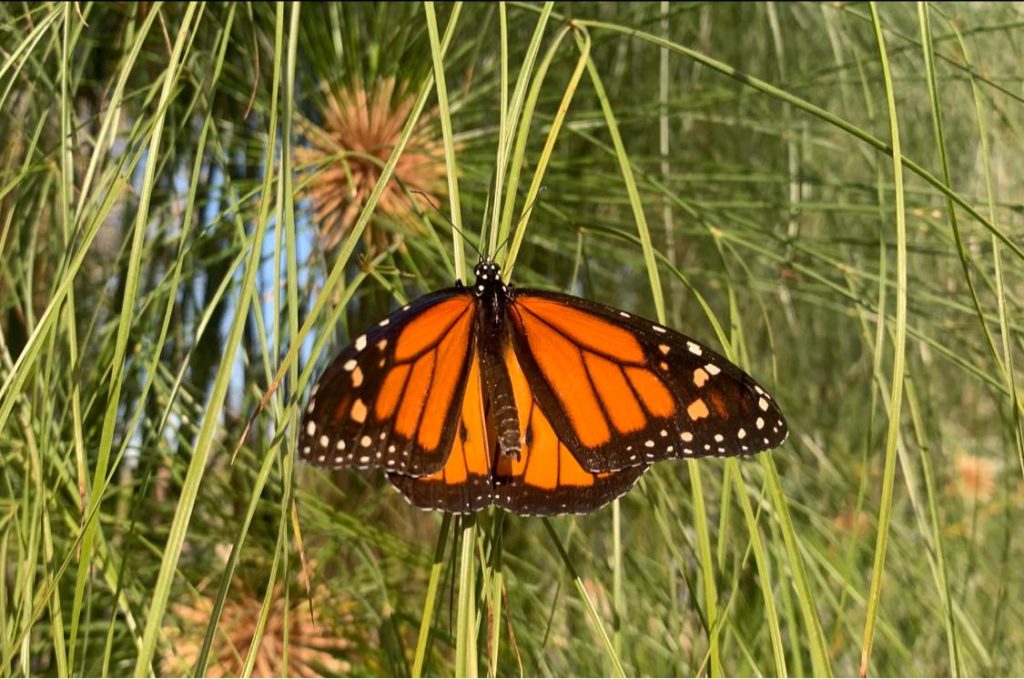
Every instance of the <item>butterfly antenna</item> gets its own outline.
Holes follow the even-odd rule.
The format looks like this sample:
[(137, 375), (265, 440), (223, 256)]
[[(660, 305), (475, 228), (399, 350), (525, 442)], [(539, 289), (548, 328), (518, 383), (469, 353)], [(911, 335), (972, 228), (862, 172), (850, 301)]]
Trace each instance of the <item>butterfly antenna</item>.
[(509, 234), (498, 247), (495, 255), (510, 242), (513, 237), (525, 223), (531, 214), (534, 207), (540, 199), (542, 194), (546, 191), (546, 187), (541, 186), (537, 194), (532, 201), (523, 212), (519, 222), (517, 223), (515, 228), (511, 230)]
[(493, 171), (491, 177), (488, 183), (488, 191), (486, 195), (481, 231), (481, 243), (484, 248), (489, 250), (490, 237), (489, 220), (488, 215), (492, 210), (492, 200), (491, 184), (493, 181)]
[(486, 245), (492, 259), (495, 255), (495, 243), (497, 224), (495, 223), (496, 217), (496, 210), (493, 198), (497, 194), (495, 170), (492, 170), (488, 183), (488, 189), (484, 212), (482, 240)]
[(483, 256), (481, 252), (469, 237), (468, 234), (457, 226), (441, 212), (438, 206), (433, 203), (432, 196), (421, 190), (417, 189), (409, 189), (410, 193), (418, 194), (425, 198), (428, 203), (440, 218), (460, 235), (463, 239), (476, 253), (481, 260)]

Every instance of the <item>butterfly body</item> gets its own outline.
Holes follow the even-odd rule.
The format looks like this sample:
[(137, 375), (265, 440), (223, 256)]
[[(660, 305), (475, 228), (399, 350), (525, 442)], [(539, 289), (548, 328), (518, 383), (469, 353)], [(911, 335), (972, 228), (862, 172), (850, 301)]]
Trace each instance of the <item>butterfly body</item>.
[(312, 391), (299, 436), (300, 457), (319, 466), (385, 469), (390, 482), (415, 506), (459, 513), (471, 512), (495, 504), (520, 514), (580, 513), (593, 510), (629, 490), (650, 464), (662, 459), (749, 454), (779, 446), (788, 432), (783, 417), (771, 397), (738, 367), (692, 339), (624, 311), (571, 296), (536, 290), (515, 290), (503, 282), (497, 265), (486, 259), (476, 266), (473, 286), (458, 285), (417, 299), (357, 338), (331, 363)]
[(477, 325), (477, 342), (481, 372), (489, 407), (497, 438), (499, 453), (503, 456), (513, 456), (518, 459), (521, 453), (518, 409), (515, 402), (511, 380), (504, 357), (509, 347), (510, 340), (506, 324), (507, 306), (512, 300), (512, 291), (501, 279), (499, 268), (492, 261), (484, 261), (476, 269), (476, 283), (472, 291), (478, 300)]

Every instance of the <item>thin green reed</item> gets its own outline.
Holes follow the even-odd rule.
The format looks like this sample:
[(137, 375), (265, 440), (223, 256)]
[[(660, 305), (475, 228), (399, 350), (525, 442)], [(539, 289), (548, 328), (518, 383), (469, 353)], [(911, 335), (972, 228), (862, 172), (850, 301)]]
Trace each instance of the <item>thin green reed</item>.
[(885, 90), (893, 153), (893, 181), (895, 189), (896, 253), (896, 308), (893, 368), (889, 412), (889, 424), (886, 437), (885, 460), (878, 530), (862, 646), (860, 672), (863, 677), (868, 673), (875, 628), (881, 597), (881, 590), (892, 505), (901, 409), (903, 398), (907, 328), (907, 252), (905, 204), (903, 188), (903, 160), (901, 152), (899, 127), (892, 80), (885, 43), (876, 4), (871, 2), (870, 7), (878, 46)]

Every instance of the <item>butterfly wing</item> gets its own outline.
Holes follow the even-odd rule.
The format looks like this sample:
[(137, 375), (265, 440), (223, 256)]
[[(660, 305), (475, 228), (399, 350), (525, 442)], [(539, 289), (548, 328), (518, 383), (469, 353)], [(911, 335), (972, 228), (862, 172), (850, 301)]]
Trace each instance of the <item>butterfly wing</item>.
[(517, 291), (508, 309), (513, 345), (530, 388), (553, 430), (587, 470), (603, 473), (670, 458), (751, 454), (777, 447), (789, 433), (783, 415), (772, 398), (748, 375), (719, 354), (692, 339), (647, 320), (595, 302), (547, 291)]
[(388, 480), (416, 507), (459, 513), (471, 513), (492, 504), (491, 462), (493, 454), (486, 422), (485, 403), (480, 375), (479, 361), (474, 358), (470, 367), (451, 452), (442, 468), (434, 473), (420, 476), (398, 473), (388, 473)]
[(490, 417), (490, 394), (485, 393), (482, 387), (479, 359), (473, 361), (461, 411), (460, 422), (450, 455), (443, 468), (434, 474), (419, 476), (390, 472), (388, 479), (414, 506), (457, 513), (474, 512), (493, 503), (520, 515), (546, 515), (589, 512), (620, 496), (631, 488), (647, 468), (643, 464), (618, 471), (595, 473), (583, 469), (568, 447), (558, 437), (539, 406), (514, 352), (509, 348), (504, 356), (519, 417), (519, 426), (522, 449), (519, 459), (499, 454), (494, 425)]
[(355, 339), (329, 366), (311, 392), (299, 435), (299, 457), (318, 466), (366, 468), (377, 467), (419, 475), (437, 472), (445, 465), (456, 431), (475, 342), (477, 300), (466, 288), (456, 287), (423, 296)]
[(505, 355), (505, 362), (512, 385), (519, 419), (522, 453), (518, 459), (510, 456), (497, 456), (494, 475), (494, 503), (515, 513), (526, 515), (578, 514), (593, 511), (629, 491), (647, 468), (644, 464), (630, 466), (619, 470), (589, 471), (582, 466), (570, 445), (562, 439), (540, 405), (538, 395), (527, 377), (515, 351), (510, 346)]

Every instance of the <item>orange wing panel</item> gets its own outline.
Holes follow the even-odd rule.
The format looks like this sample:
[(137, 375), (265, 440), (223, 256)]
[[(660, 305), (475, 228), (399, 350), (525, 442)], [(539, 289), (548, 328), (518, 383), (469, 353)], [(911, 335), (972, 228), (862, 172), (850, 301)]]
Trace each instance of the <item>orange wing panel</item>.
[(312, 389), (299, 430), (299, 457), (321, 467), (379, 468), (412, 476), (435, 473), (443, 467), (455, 438), (467, 380), (473, 358), (477, 301), (473, 293), (460, 286), (422, 296), (359, 334), (333, 360)]
[[(485, 476), (490, 474), (491, 462), (490, 444), (484, 414), (484, 403), (481, 384), (479, 361), (475, 359), (472, 364), (462, 410), (460, 429), (456, 436), (453, 453), (459, 453), (458, 457), (462, 458), (462, 466), (467, 475)], [(452, 455), (452, 459), (458, 456)]]
[(399, 362), (408, 361), (424, 351), (436, 346), (443, 336), (452, 326), (452, 319), (464, 316), (474, 302), (472, 298), (460, 296), (437, 304), (422, 313), (412, 321), (408, 323), (399, 336), (393, 359)]
[(433, 474), (418, 477), (396, 473), (388, 474), (389, 481), (414, 505), (426, 509), (436, 509), (456, 513), (465, 513), (475, 511), (492, 504), (491, 479), (491, 448), (486, 425), (480, 375), (479, 361), (474, 356), (468, 376), (468, 382), (461, 407), (459, 424), (451, 451), (443, 467)]
[(749, 375), (710, 348), (663, 325), (599, 303), (553, 292), (517, 289), (511, 300), (509, 314), (513, 346), (538, 404), (554, 431), (586, 472), (613, 472), (670, 458), (753, 454), (779, 446), (786, 437), (787, 427), (776, 402)]
[(407, 363), (397, 366), (390, 371), (384, 381), (376, 401), (375, 410), (376, 417), (380, 420), (388, 419), (394, 414), (410, 371), (410, 367)]
[(522, 450), (519, 456), (501, 456), (493, 440), (493, 424), (488, 421), (486, 399), (482, 387), (479, 357), (474, 355), (461, 408), (458, 431), (446, 462), (438, 472), (423, 476), (395, 473), (388, 474), (389, 481), (415, 506), (457, 513), (471, 513), (494, 503), (520, 515), (544, 515), (587, 512), (600, 507), (628, 490), (647, 468), (643, 465), (612, 472), (594, 473), (585, 470), (569, 449), (558, 437), (550, 422), (539, 408), (514, 351), (509, 348), (504, 356), (519, 416)]
[(545, 515), (586, 512), (601, 506), (629, 489), (646, 469), (643, 465), (605, 474), (595, 474), (585, 470), (569, 449), (558, 437), (550, 422), (539, 407), (514, 351), (510, 347), (505, 353), (505, 362), (511, 381), (520, 423), (520, 438), (524, 446), (518, 458), (498, 456), (495, 465), (494, 490), (494, 502), (516, 513)]
[(590, 352), (584, 354), (584, 360), (592, 381), (617, 431), (622, 432), (638, 431), (647, 424), (647, 419), (620, 367), (608, 360)]
[(595, 485), (595, 474), (586, 471), (564, 446), (560, 446), (558, 459), (559, 461), (559, 483), (564, 486), (573, 486), (586, 487)]
[(435, 354), (431, 352), (420, 357), (414, 364), (401, 402), (399, 406), (394, 428), (396, 432), (408, 438), (412, 438), (420, 421), (420, 415), (431, 384), (435, 361)]
[(607, 443), (611, 436), (610, 428), (592, 387), (580, 350), (570, 341), (531, 314), (522, 314), (521, 318), (530, 350), (538, 365), (553, 388), (583, 446), (593, 447)]
[(559, 303), (540, 299), (532, 299), (524, 306), (530, 313), (556, 328), (579, 345), (604, 354), (621, 362), (637, 364), (643, 363), (645, 358), (641, 345), (631, 333), (594, 315), (576, 310)]
[(521, 456), (526, 462), (523, 480), (527, 485), (542, 489), (551, 490), (559, 486), (559, 452), (560, 444), (548, 421), (543, 416), (538, 409), (531, 409), (532, 440), (524, 449)]
[(433, 372), (429, 394), (423, 407), (418, 434), (418, 441), (424, 448), (432, 450), (436, 448), (441, 438), (445, 414), (449, 409), (463, 367), (458, 358), (464, 354), (469, 337), (472, 318), (469, 314), (464, 314), (441, 342), (437, 350), (435, 368)]
[(645, 369), (627, 367), (625, 371), (631, 382), (643, 401), (649, 412), (658, 417), (671, 417), (675, 412), (675, 401), (663, 382), (653, 373)]

